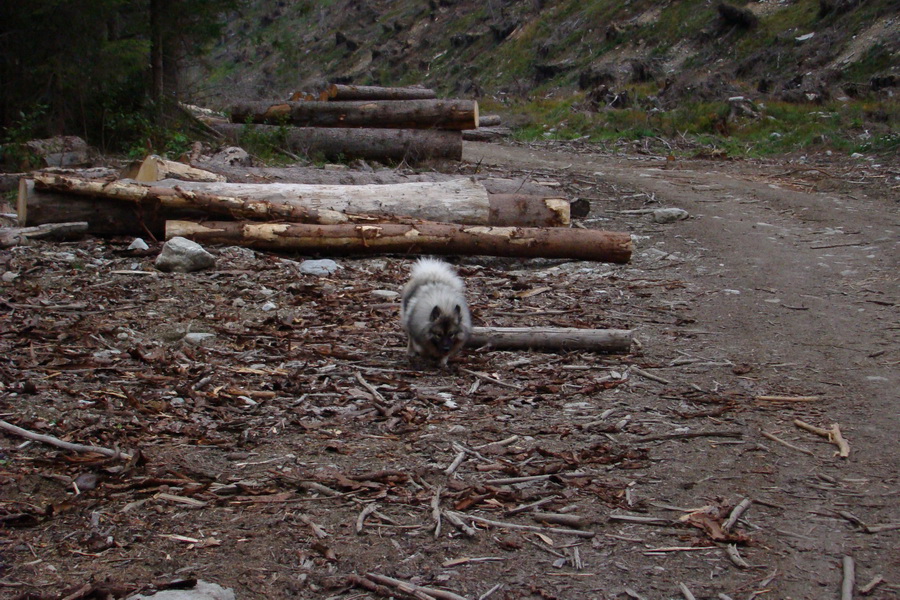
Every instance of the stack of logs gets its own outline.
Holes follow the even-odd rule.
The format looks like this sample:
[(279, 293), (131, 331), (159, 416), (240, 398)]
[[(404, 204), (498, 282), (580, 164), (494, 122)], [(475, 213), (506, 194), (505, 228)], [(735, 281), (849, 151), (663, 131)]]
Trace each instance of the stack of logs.
[(328, 160), (356, 158), (414, 164), (429, 160), (462, 160), (462, 130), (473, 130), (479, 127), (478, 105), (474, 100), (454, 99), (437, 99), (434, 90), (418, 87), (392, 88), (334, 84), (317, 96), (294, 94), (289, 101), (257, 101), (237, 103), (230, 107), (231, 123), (217, 123), (212, 126), (233, 143), (240, 144), (241, 137), (248, 134), (278, 139), (290, 152), (311, 157), (320, 156)]
[(209, 173), (167, 161), (150, 156), (141, 172), (195, 179), (166, 179), (144, 182), (127, 179), (90, 179), (69, 174), (35, 173), (32, 179), (21, 179), (18, 202), (19, 224), (24, 227), (50, 223), (85, 222), (88, 232), (101, 235), (150, 235), (156, 238), (182, 236), (202, 243), (242, 245), (253, 248), (319, 254), (445, 254), (559, 258), (625, 263), (631, 258), (632, 244), (629, 233), (570, 228), (570, 203), (564, 198), (489, 192), (484, 184), (467, 177), (444, 181), (363, 185), (262, 184), (226, 183)]

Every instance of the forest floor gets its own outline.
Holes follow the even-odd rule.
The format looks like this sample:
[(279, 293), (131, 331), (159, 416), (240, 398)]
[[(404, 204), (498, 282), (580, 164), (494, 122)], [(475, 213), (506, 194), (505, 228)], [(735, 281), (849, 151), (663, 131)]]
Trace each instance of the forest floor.
[[(143, 252), (127, 250), (130, 239), (41, 242), (0, 251), (0, 342), (0, 420), (70, 441), (120, 449), (130, 461), (74, 453), (0, 433), (0, 598), (106, 598), (195, 578), (233, 588), (238, 599), (415, 597), (380, 575), (427, 588), (416, 597), (517, 599), (636, 598), (706, 598), (815, 600), (840, 597), (844, 556), (854, 561), (857, 590), (874, 582), (871, 599), (900, 596), (900, 373), (898, 298), (900, 164), (819, 156), (760, 161), (675, 160), (631, 153), (604, 153), (586, 144), (503, 145), (467, 143), (461, 173), (527, 179), (591, 202), (579, 226), (632, 233), (636, 249), (630, 265), (476, 257), (449, 258), (465, 279), (476, 325), (632, 328), (635, 341), (628, 355), (467, 350), (442, 371), (408, 364), (394, 296), (404, 283), (413, 257), (341, 258), (333, 275), (302, 275), (296, 258), (237, 248), (215, 248), (217, 268), (193, 274), (163, 274), (152, 268), (160, 243)], [(822, 428), (838, 425), (850, 448), (849, 458), (836, 457), (837, 445), (794, 424), (797, 419)], [(689, 212), (688, 219), (659, 225), (641, 210), (676, 206)], [(753, 501), (733, 527), (723, 523), (744, 498)], [(198, 345), (184, 339), (187, 332), (216, 334)], [(474, 518), (533, 528), (503, 527)]]

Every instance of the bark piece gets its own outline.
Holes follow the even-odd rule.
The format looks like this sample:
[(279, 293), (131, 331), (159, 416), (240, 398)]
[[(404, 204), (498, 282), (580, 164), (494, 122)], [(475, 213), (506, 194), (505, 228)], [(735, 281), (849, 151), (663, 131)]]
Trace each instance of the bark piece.
[(425, 99), (399, 102), (379, 100), (364, 101), (292, 102), (273, 103), (264, 101), (245, 102), (232, 105), (230, 111), (232, 123), (285, 124), (306, 127), (346, 128), (353, 127), (407, 129), (435, 129), (453, 130), (476, 129), (478, 125), (478, 106), (476, 101), (460, 99)]
[(133, 165), (123, 173), (124, 177), (134, 179), (141, 182), (153, 182), (165, 179), (176, 179), (188, 181), (209, 182), (225, 182), (226, 177), (179, 162), (168, 160), (156, 155), (149, 155), (137, 165)]
[(366, 128), (282, 127), (270, 125), (241, 125), (232, 123), (214, 124), (214, 129), (225, 136), (231, 143), (242, 144), (247, 135), (275, 140), (290, 152), (313, 158), (321, 156), (329, 160), (358, 159), (385, 161), (404, 161), (410, 164), (416, 164), (430, 160), (448, 160), (459, 161), (462, 157), (462, 136), (460, 131), (433, 130), (429, 129)]
[[(467, 345), (471, 347), (489, 346), (496, 349), (513, 350), (583, 350), (613, 352), (626, 352), (630, 349), (632, 338), (632, 330), (563, 328), (547, 327), (474, 327)], [(571, 230), (574, 231), (593, 231), (591, 230)]]
[(0, 248), (18, 245), (30, 239), (54, 239), (59, 240), (74, 239), (82, 236), (88, 229), (88, 222), (70, 222), (66, 223), (51, 223), (38, 226), (24, 227), (0, 228)]
[[(167, 221), (166, 238), (180, 236), (200, 242), (239, 245), (260, 249), (337, 254), (373, 254), (396, 253), (476, 255), (558, 258), (624, 263), (630, 260), (632, 249), (631, 236), (627, 233), (580, 229), (494, 227), (425, 222), (410, 224), (387, 223), (367, 225), (348, 224), (336, 225), (315, 225), (276, 223)], [(571, 342), (575, 344), (579, 338), (572, 336)]]

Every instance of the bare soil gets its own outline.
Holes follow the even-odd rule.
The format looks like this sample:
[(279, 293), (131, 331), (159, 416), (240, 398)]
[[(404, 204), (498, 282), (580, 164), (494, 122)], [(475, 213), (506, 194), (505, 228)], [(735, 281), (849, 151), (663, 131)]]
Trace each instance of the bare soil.
[[(452, 259), (466, 280), (477, 325), (633, 328), (636, 342), (630, 355), (467, 351), (443, 371), (408, 364), (395, 300), (382, 292), (400, 290), (413, 257), (341, 258), (333, 276), (300, 275), (295, 258), (220, 247), (215, 271), (162, 275), (152, 265), (160, 244), (143, 253), (126, 250), (130, 239), (43, 243), (1, 251), (0, 269), (19, 276), (0, 285), (0, 418), (32, 431), (134, 454), (129, 461), (102, 459), (0, 433), (0, 595), (4, 598), (106, 598), (194, 577), (233, 588), (238, 598), (413, 598), (408, 589), (365, 588), (367, 572), (470, 598), (681, 598), (681, 583), (697, 598), (840, 598), (843, 556), (853, 557), (858, 588), (882, 575), (869, 598), (900, 596), (900, 528), (900, 507), (898, 378), (898, 164), (802, 156), (770, 161), (667, 161), (662, 157), (600, 153), (588, 145), (513, 146), (466, 144), (463, 172), (556, 184), (570, 197), (590, 200), (590, 214), (577, 225), (632, 232), (637, 246), (631, 265), (470, 257)], [(851, 448), (849, 458), (836, 457), (836, 445), (793, 424), (795, 418), (826, 429), (837, 423)], [(673, 206), (689, 211), (689, 219), (660, 225), (638, 210)], [(754, 502), (733, 528), (722, 528), (731, 510), (745, 497)], [(472, 523), (467, 516), (545, 529), (532, 531)], [(561, 513), (581, 519), (561, 526), (536, 513)], [(200, 346), (185, 342), (186, 331), (216, 334)], [(459, 512), (469, 529), (456, 528), (439, 510)], [(649, 522), (623, 521), (621, 515), (654, 518)], [(725, 552), (733, 544), (746, 567)]]

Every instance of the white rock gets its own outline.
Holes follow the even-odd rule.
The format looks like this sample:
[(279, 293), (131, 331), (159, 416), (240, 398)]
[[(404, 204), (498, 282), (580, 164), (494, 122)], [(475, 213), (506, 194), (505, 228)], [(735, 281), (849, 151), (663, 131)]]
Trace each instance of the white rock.
[(10, 283), (19, 277), (18, 273), (10, 271), (6, 271), (0, 276), (0, 280), (6, 283)]
[(235, 595), (233, 589), (225, 588), (217, 584), (198, 580), (194, 588), (190, 590), (164, 590), (153, 594), (147, 595), (139, 594), (128, 597), (127, 600), (235, 600)]
[(234, 166), (251, 166), (252, 161), (250, 156), (243, 148), (233, 146), (224, 149), (211, 157), (210, 162)]
[(653, 221), (657, 223), (671, 223), (679, 220), (683, 220), (689, 218), (689, 213), (683, 209), (677, 208), (661, 208), (653, 211), (652, 216)]
[(187, 273), (210, 268), (215, 266), (215, 257), (197, 243), (182, 237), (175, 237), (165, 243), (160, 254), (155, 261), (155, 265), (158, 270), (166, 272), (176, 272)]
[(330, 259), (322, 259), (320, 260), (306, 260), (300, 263), (299, 268), (300, 273), (308, 275), (313, 275), (324, 276), (333, 274), (337, 269), (342, 268), (336, 262)]
[(212, 333), (205, 333), (195, 332), (193, 333), (187, 333), (183, 338), (184, 342), (190, 345), (198, 346), (207, 345), (215, 339), (216, 334)]
[(265, 312), (269, 312), (277, 309), (277, 305), (274, 302), (268, 301), (261, 306), (261, 310)]
[(378, 289), (371, 292), (373, 296), (384, 299), (391, 300), (396, 298), (401, 294), (397, 291), (389, 290)]
[(128, 246), (128, 250), (139, 250), (141, 251), (150, 249), (145, 241), (141, 238), (135, 238), (133, 242)]

